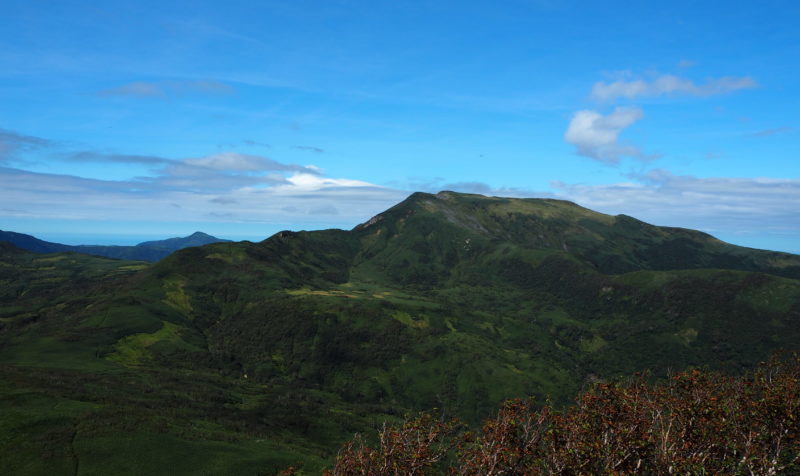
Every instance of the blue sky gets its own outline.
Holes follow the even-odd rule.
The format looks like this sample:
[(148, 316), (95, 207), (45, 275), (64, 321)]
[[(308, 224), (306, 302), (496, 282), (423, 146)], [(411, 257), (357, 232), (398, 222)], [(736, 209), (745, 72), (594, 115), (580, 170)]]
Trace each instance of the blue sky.
[(260, 240), (282, 229), (350, 228), (416, 191), (456, 190), (494, 195), (565, 198), (608, 214), (626, 213), (654, 224), (698, 228), (740, 245), (800, 252), (800, 29), (800, 6), (795, 2), (590, 2), (537, 0), (479, 1), (353, 1), (217, 2), (5, 0), (0, 17), (0, 227), (62, 242), (130, 243), (141, 239), (185, 235), (199, 229), (226, 238)]

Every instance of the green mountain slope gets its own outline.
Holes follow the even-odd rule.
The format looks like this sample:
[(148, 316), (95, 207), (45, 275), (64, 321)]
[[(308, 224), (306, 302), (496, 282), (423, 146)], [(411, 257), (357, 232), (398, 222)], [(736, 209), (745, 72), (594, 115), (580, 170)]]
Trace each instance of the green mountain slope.
[[(0, 303), (0, 406), (14, 405), (16, 417), (0, 431), (0, 452), (17, 444), (31, 449), (7, 466), (18, 471), (36, 451), (59, 451), (58, 464), (122, 464), (136, 450), (140, 464), (156, 465), (172, 453), (201, 452), (210, 460), (193, 460), (177, 472), (260, 474), (305, 459), (312, 473), (352, 433), (411, 411), (434, 408), (476, 424), (506, 398), (531, 395), (566, 403), (587, 382), (651, 368), (656, 378), (689, 366), (708, 366), (737, 374), (778, 349), (800, 350), (800, 256), (735, 247), (696, 231), (652, 226), (628, 217), (602, 215), (564, 201), (493, 198), (445, 192), (415, 195), (350, 231), (281, 232), (260, 243), (220, 243), (181, 250), (150, 266), (104, 260), (72, 264), (66, 255), (34, 255), (7, 247), (0, 256), (5, 283), (20, 283)], [(49, 281), (50, 274), (83, 273), (85, 281)], [(38, 441), (29, 428), (52, 429), (53, 440)], [(123, 446), (122, 433), (134, 449), (115, 455)], [(76, 415), (91, 413), (88, 424)], [(57, 409), (35, 417), (44, 407)]]
[(219, 242), (230, 242), (201, 232), (196, 232), (186, 237), (143, 242), (133, 246), (98, 245), (68, 245), (44, 241), (29, 235), (13, 232), (0, 230), (0, 242), (8, 242), (20, 248), (39, 253), (75, 252), (118, 259), (149, 261), (153, 262), (161, 259), (173, 252), (184, 248), (204, 245)]

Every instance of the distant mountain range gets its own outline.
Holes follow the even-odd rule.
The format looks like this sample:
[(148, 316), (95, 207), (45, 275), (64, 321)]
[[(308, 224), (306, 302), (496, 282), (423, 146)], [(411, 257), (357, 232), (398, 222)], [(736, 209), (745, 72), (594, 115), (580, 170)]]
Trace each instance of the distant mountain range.
[(229, 242), (230, 240), (220, 239), (199, 231), (185, 237), (143, 242), (133, 246), (93, 245), (69, 245), (45, 241), (30, 235), (0, 230), (0, 241), (10, 242), (19, 248), (38, 253), (75, 252), (118, 259), (155, 262), (180, 249), (220, 242)]
[(0, 243), (0, 455), (0, 474), (76, 474), (149, 474), (271, 474), (292, 464), (314, 475), (334, 457), (342, 441), (410, 413), (426, 410), (445, 418), (453, 415), (475, 426), (507, 398), (531, 396), (565, 406), (586, 384), (648, 370), (651, 379), (665, 378), (672, 372), (700, 365), (737, 375), (779, 350), (800, 351), (800, 255), (736, 247), (694, 230), (654, 226), (625, 215), (609, 216), (560, 200), (507, 198), (443, 192), (436, 194), (418, 193), (351, 230), (283, 231), (259, 243), (229, 242), (182, 249), (153, 264), (74, 254), (40, 255)]

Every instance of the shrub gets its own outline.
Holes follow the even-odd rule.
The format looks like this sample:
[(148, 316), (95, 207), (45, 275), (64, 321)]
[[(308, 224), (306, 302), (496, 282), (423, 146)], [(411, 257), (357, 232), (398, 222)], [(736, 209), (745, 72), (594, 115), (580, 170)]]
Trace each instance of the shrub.
[(342, 448), (333, 467), (324, 474), (331, 476), (356, 475), (414, 475), (435, 474), (472, 475), (707, 474), (775, 475), (797, 471), (800, 450), (800, 358), (793, 356), (785, 359), (773, 358), (746, 377), (734, 378), (711, 372), (692, 370), (675, 375), (667, 381), (651, 386), (642, 375), (623, 382), (599, 383), (578, 398), (573, 406), (558, 411), (548, 404), (538, 409), (531, 400), (510, 400), (475, 433), (459, 431), (464, 426), (455, 421), (443, 422), (427, 415), (412, 418), (398, 425), (384, 424), (373, 449), (359, 435)]

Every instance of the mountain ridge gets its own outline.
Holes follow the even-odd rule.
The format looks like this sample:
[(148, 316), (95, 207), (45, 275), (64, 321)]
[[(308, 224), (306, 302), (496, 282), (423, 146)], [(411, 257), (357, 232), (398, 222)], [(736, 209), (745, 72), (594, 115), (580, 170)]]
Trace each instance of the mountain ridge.
[(765, 272), (795, 278), (800, 277), (800, 260), (797, 255), (774, 251), (752, 249), (726, 243), (704, 232), (682, 228), (654, 226), (626, 215), (607, 215), (590, 210), (568, 201), (552, 199), (513, 199), (443, 191), (435, 195), (418, 192), (399, 204), (355, 227), (353, 231), (365, 233), (390, 216), (400, 223), (414, 214), (437, 215), (475, 238), (502, 239), (536, 249), (556, 249), (575, 254), (590, 262), (603, 273), (612, 274), (644, 269), (665, 270), (669, 269), (706, 268), (736, 269)]
[(219, 242), (227, 242), (231, 240), (220, 239), (199, 231), (185, 237), (179, 237), (162, 240), (146, 241), (133, 246), (115, 245), (69, 245), (42, 240), (30, 235), (14, 232), (0, 230), (0, 241), (9, 242), (26, 250), (39, 253), (74, 252), (119, 259), (138, 260), (153, 262), (162, 259), (171, 253), (183, 248)]

